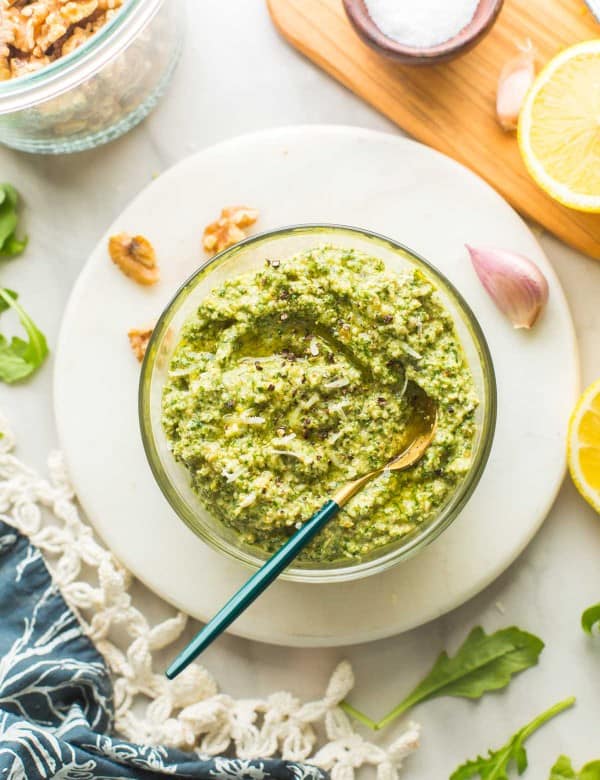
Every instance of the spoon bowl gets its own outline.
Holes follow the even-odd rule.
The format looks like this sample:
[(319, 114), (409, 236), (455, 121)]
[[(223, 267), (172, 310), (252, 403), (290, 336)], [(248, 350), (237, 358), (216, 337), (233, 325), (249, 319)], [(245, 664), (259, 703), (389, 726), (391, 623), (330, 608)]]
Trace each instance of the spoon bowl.
[(369, 13), (365, 0), (343, 0), (344, 9), (357, 34), (370, 47), (380, 54), (399, 63), (410, 65), (430, 65), (448, 61), (468, 52), (491, 30), (502, 8), (504, 0), (480, 0), (473, 18), (465, 27), (449, 40), (431, 47), (422, 48), (405, 45), (385, 34), (375, 23)]
[(346, 484), (334, 494), (334, 501), (341, 507), (365, 486), (369, 482), (386, 471), (404, 471), (415, 465), (421, 460), (434, 437), (437, 426), (437, 406), (433, 400), (414, 383), (409, 383), (411, 396), (414, 404), (411, 418), (408, 423), (405, 435), (396, 455), (385, 465)]

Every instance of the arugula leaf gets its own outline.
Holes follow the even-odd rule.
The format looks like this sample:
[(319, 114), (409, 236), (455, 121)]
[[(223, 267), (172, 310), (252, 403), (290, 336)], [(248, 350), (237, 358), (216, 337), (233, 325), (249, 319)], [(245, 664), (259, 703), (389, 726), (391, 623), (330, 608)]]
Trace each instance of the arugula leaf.
[(15, 188), (11, 184), (5, 183), (0, 185), (1, 195), (0, 200), (0, 204), (6, 200), (15, 208), (17, 207), (19, 200), (19, 196)]
[(28, 237), (26, 236), (21, 239), (17, 239), (13, 233), (4, 241), (0, 255), (3, 256), (16, 256), (22, 253), (25, 249), (28, 243)]
[(17, 313), (21, 324), (29, 337), (27, 341), (15, 336), (10, 341), (0, 334), (0, 381), (11, 383), (24, 379), (34, 372), (43, 362), (48, 353), (47, 343), (44, 336), (17, 301), (17, 294), (13, 291), (0, 287), (0, 313), (4, 312), (11, 308)]
[(571, 760), (565, 756), (560, 756), (551, 771), (549, 780), (577, 780), (577, 776), (572, 766)]
[(579, 775), (578, 780), (600, 780), (600, 760), (596, 760), (584, 766)]
[(19, 204), (19, 196), (15, 188), (11, 185), (6, 183), (0, 184), (0, 256), (14, 256), (23, 252), (27, 244), (27, 236), (20, 240), (15, 236), (18, 222), (17, 212)]
[(14, 291), (7, 288), (2, 288), (5, 295), (0, 297), (0, 314), (6, 311), (10, 308), (10, 302), (6, 299), (10, 298), (14, 301), (18, 298), (18, 294)]
[(569, 758), (561, 755), (552, 769), (549, 780), (600, 780), (600, 761), (595, 761), (587, 764), (583, 768), (580, 773), (576, 773)]
[(7, 207), (0, 207), (0, 247), (4, 248), (4, 245), (14, 232), (16, 228), (18, 220), (16, 214), (9, 203)]
[(481, 627), (476, 627), (469, 635), (454, 657), (449, 657), (446, 652), (441, 653), (428, 675), (404, 700), (379, 722), (375, 722), (345, 702), (341, 707), (349, 714), (371, 728), (380, 730), (418, 703), (445, 696), (478, 699), (487, 692), (501, 689), (507, 686), (514, 675), (536, 664), (545, 645), (539, 638), (515, 627), (506, 628), (488, 636)]
[(591, 635), (593, 633), (593, 629), (595, 625), (600, 623), (600, 604), (597, 604), (590, 607), (583, 612), (581, 619), (582, 628), (583, 628), (585, 632)]
[[(480, 756), (473, 760), (467, 762), (456, 769), (450, 777), (450, 780), (469, 780), (478, 776), (482, 780), (509, 780), (509, 771), (515, 767), (520, 776), (527, 769), (528, 763), (527, 755), (524, 744), (530, 736), (548, 721), (563, 711), (573, 706), (576, 698), (569, 698), (553, 706), (515, 733), (504, 746), (495, 751), (488, 751), (488, 756), (484, 757)], [(586, 780), (593, 780), (593, 778), (586, 778)]]

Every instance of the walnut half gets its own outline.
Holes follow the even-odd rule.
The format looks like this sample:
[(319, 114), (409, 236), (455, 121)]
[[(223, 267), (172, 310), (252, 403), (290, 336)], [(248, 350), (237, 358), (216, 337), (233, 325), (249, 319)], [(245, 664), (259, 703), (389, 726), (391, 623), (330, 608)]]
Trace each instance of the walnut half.
[(155, 326), (149, 326), (149, 327), (138, 329), (132, 329), (128, 331), (128, 336), (131, 348), (135, 356), (140, 363), (144, 357), (152, 334)]
[(153, 285), (159, 280), (159, 270), (153, 245), (144, 237), (139, 235), (133, 237), (126, 233), (121, 233), (110, 237), (108, 245), (109, 253), (112, 260), (121, 270), (125, 275), (144, 285)]
[(220, 218), (205, 228), (203, 238), (203, 246), (207, 252), (215, 254), (234, 245), (245, 238), (247, 234), (244, 228), (248, 227), (255, 223), (259, 215), (259, 210), (245, 206), (230, 206), (222, 209)]

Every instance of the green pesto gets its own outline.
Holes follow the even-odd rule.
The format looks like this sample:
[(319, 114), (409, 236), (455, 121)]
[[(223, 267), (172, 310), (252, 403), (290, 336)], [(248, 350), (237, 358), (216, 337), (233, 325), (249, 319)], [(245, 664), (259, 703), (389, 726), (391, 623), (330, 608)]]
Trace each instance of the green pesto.
[(404, 443), (416, 385), (439, 403), (439, 418), (435, 439), (420, 464), (405, 474), (385, 473), (363, 490), (303, 553), (302, 560), (314, 562), (355, 561), (399, 540), (436, 516), (470, 469), (477, 403), (472, 376), (452, 321), (431, 283), (416, 268), (392, 273), (381, 260), (352, 250), (323, 246), (280, 262), (266, 262), (263, 270), (231, 279), (212, 290), (185, 325), (173, 356), (163, 397), (163, 425), (174, 456), (188, 468), (193, 488), (214, 516), (237, 533), (241, 541), (272, 554), (341, 484), (386, 463)]

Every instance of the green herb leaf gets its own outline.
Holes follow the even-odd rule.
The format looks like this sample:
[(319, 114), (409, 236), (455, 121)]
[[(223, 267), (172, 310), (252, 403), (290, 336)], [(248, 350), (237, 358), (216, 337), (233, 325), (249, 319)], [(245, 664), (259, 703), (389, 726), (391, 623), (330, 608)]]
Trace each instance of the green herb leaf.
[(481, 627), (477, 627), (469, 635), (454, 657), (449, 657), (446, 651), (442, 653), (425, 679), (393, 710), (377, 724), (377, 728), (383, 728), (418, 703), (444, 696), (478, 699), (487, 692), (501, 689), (507, 686), (514, 675), (536, 664), (545, 645), (538, 637), (511, 626), (488, 636)]
[(571, 760), (565, 756), (561, 756), (552, 768), (549, 780), (577, 780), (577, 776), (572, 766)]
[(27, 341), (17, 337), (13, 337), (10, 342), (0, 334), (0, 380), (9, 384), (24, 379), (30, 375), (42, 364), (48, 353), (48, 349), (45, 337), (17, 301), (17, 294), (13, 291), (0, 287), (0, 314), (11, 307), (17, 314), (21, 324), (25, 330), (28, 337)]
[(27, 244), (27, 236), (20, 240), (16, 236), (16, 232), (18, 221), (18, 217), (17, 212), (19, 204), (19, 195), (12, 185), (5, 183), (0, 185), (0, 256), (14, 256), (23, 252)]
[(561, 756), (552, 769), (549, 780), (600, 780), (600, 761), (596, 761), (589, 763), (582, 769), (580, 773), (576, 773), (569, 758), (565, 756)]
[(600, 780), (600, 760), (597, 760), (590, 763), (583, 767), (583, 768), (578, 776), (578, 780)]
[(0, 288), (3, 289), (4, 295), (0, 297), (0, 314), (10, 309), (11, 308), (10, 301), (8, 301), (9, 298), (14, 301), (18, 299), (18, 294), (14, 291), (7, 288)]
[(600, 624), (600, 603), (590, 607), (583, 612), (581, 619), (582, 627), (586, 633), (591, 634), (593, 633), (593, 629), (596, 624)]
[(15, 234), (11, 234), (4, 242), (0, 254), (4, 256), (16, 256), (22, 253), (25, 249), (28, 243), (27, 235), (21, 239), (16, 238)]
[(479, 757), (462, 765), (450, 776), (450, 780), (468, 780), (478, 777), (482, 780), (509, 780), (509, 773), (514, 767), (521, 776), (528, 766), (527, 755), (524, 744), (530, 736), (548, 721), (563, 711), (573, 706), (576, 701), (573, 697), (557, 704), (537, 717), (511, 737), (509, 741), (501, 748), (495, 751), (490, 750), (487, 757)]
[(17, 191), (11, 184), (5, 183), (0, 185), (3, 194), (2, 201), (8, 201), (12, 207), (16, 209), (19, 203), (19, 196)]
[(9, 238), (13, 235), (17, 225), (18, 220), (16, 214), (9, 205), (8, 208), (4, 208), (0, 207), (0, 243), (1, 251), (4, 251), (4, 246), (7, 242)]

